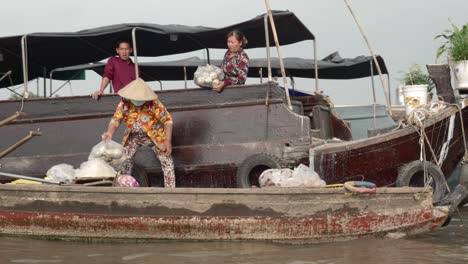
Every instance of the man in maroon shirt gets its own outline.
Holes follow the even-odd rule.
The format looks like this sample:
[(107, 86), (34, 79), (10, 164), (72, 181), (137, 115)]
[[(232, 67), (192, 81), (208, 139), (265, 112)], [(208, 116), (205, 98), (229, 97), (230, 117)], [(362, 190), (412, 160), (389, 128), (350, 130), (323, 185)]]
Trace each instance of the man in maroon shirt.
[(130, 55), (132, 52), (132, 48), (129, 41), (121, 40), (117, 42), (116, 48), (116, 52), (118, 55), (118, 57), (114, 56), (109, 58), (107, 63), (105, 67), (103, 76), (99, 90), (95, 92), (91, 95), (93, 99), (97, 99), (103, 94), (104, 90), (111, 80), (113, 85), (114, 93), (116, 93), (127, 84), (136, 79), (135, 71), (135, 67), (134, 63), (130, 60)]

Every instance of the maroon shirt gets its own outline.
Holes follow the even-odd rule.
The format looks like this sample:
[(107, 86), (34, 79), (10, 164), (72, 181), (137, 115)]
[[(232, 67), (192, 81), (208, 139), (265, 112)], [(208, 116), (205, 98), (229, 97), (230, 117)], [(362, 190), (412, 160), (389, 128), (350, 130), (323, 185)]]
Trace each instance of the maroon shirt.
[(135, 66), (133, 62), (129, 59), (129, 63), (124, 61), (119, 57), (110, 57), (106, 65), (105, 65), (103, 77), (106, 77), (112, 81), (113, 88), (115, 93), (116, 93), (127, 84), (136, 79), (135, 70)]

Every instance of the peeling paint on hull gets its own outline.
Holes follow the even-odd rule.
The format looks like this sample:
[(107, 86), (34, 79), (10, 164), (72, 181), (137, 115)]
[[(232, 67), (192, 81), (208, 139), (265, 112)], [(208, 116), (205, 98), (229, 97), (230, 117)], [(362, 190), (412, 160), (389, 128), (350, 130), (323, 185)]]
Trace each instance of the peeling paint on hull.
[[(169, 190), (154, 188), (140, 194), (122, 189), (99, 193), (99, 186), (89, 193), (41, 191), (40, 187), (34, 187), (32, 191), (13, 189), (6, 192), (0, 185), (0, 229), (2, 234), (67, 239), (113, 239), (146, 240), (172, 239), (181, 240), (251, 240), (284, 241), (306, 243), (352, 239), (364, 236), (384, 236), (389, 233), (403, 233), (409, 235), (431, 231), (443, 224), (447, 216), (447, 208), (432, 206), (430, 193), (424, 194), (422, 199), (416, 200), (414, 194), (405, 188), (391, 188), (380, 190), (376, 195), (354, 196), (345, 195), (342, 189), (282, 189), (278, 190), (250, 189), (218, 189), (212, 192), (206, 189)], [(108, 199), (117, 193), (122, 199), (112, 205), (111, 213), (106, 213), (102, 206), (111, 206)], [(36, 199), (50, 202), (50, 210), (45, 205), (36, 210), (32, 207), (28, 209), (28, 204), (33, 204)], [(99, 215), (87, 201), (78, 202), (85, 196), (95, 200), (94, 208), (104, 212)], [(151, 206), (164, 204), (164, 201), (172, 201), (165, 204), (172, 210), (164, 211)], [(73, 207), (69, 207), (71, 200), (78, 203)], [(392, 189), (405, 189), (401, 193)], [(160, 214), (151, 210), (160, 210)], [(145, 216), (145, 208), (154, 208), (148, 209)], [(187, 195), (192, 196), (187, 201)]]

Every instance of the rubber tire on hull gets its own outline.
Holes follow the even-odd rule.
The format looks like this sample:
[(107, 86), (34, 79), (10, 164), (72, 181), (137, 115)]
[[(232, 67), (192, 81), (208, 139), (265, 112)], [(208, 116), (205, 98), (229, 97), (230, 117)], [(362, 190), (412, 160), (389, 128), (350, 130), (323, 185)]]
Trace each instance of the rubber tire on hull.
[[(416, 160), (406, 164), (400, 168), (398, 176), (395, 183), (397, 187), (409, 186), (416, 187), (424, 187), (423, 177), (424, 169), (424, 164), (426, 167), (426, 169), (430, 177), (432, 177), (433, 181), (431, 185), (433, 189), (433, 202), (437, 202), (444, 198), (447, 193), (446, 180), (443, 173), (438, 166), (430, 162), (426, 161), (423, 162), (418, 160)], [(413, 179), (413, 177), (418, 174), (418, 179)], [(419, 182), (414, 182), (415, 180), (419, 180)]]
[(131, 174), (139, 184), (141, 188), (142, 187), (149, 187), (149, 180), (146, 171), (140, 166), (135, 164), (132, 169), (132, 174)]
[(281, 160), (276, 156), (265, 153), (259, 153), (248, 157), (242, 162), (237, 171), (236, 180), (237, 178), (237, 188), (249, 188), (253, 185), (258, 185), (258, 178), (262, 172), (268, 169), (277, 169), (281, 168)]

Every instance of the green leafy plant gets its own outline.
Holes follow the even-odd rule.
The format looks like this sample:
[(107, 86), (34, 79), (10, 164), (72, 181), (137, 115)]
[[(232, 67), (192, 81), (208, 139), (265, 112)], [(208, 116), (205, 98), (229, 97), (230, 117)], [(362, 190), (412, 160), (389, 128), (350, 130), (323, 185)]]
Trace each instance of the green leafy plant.
[(412, 64), (405, 73), (404, 71), (402, 80), (404, 83), (404, 85), (428, 85), (428, 94), (432, 91), (435, 86), (434, 82), (432, 80), (429, 75), (422, 70), (421, 66), (416, 64)]
[(441, 38), (445, 39), (445, 43), (438, 48), (436, 58), (437, 60), (444, 52), (448, 56), (450, 61), (462, 61), (468, 59), (468, 23), (463, 25), (461, 29), (451, 22), (451, 30), (447, 30), (442, 34), (435, 37), (435, 39)]

